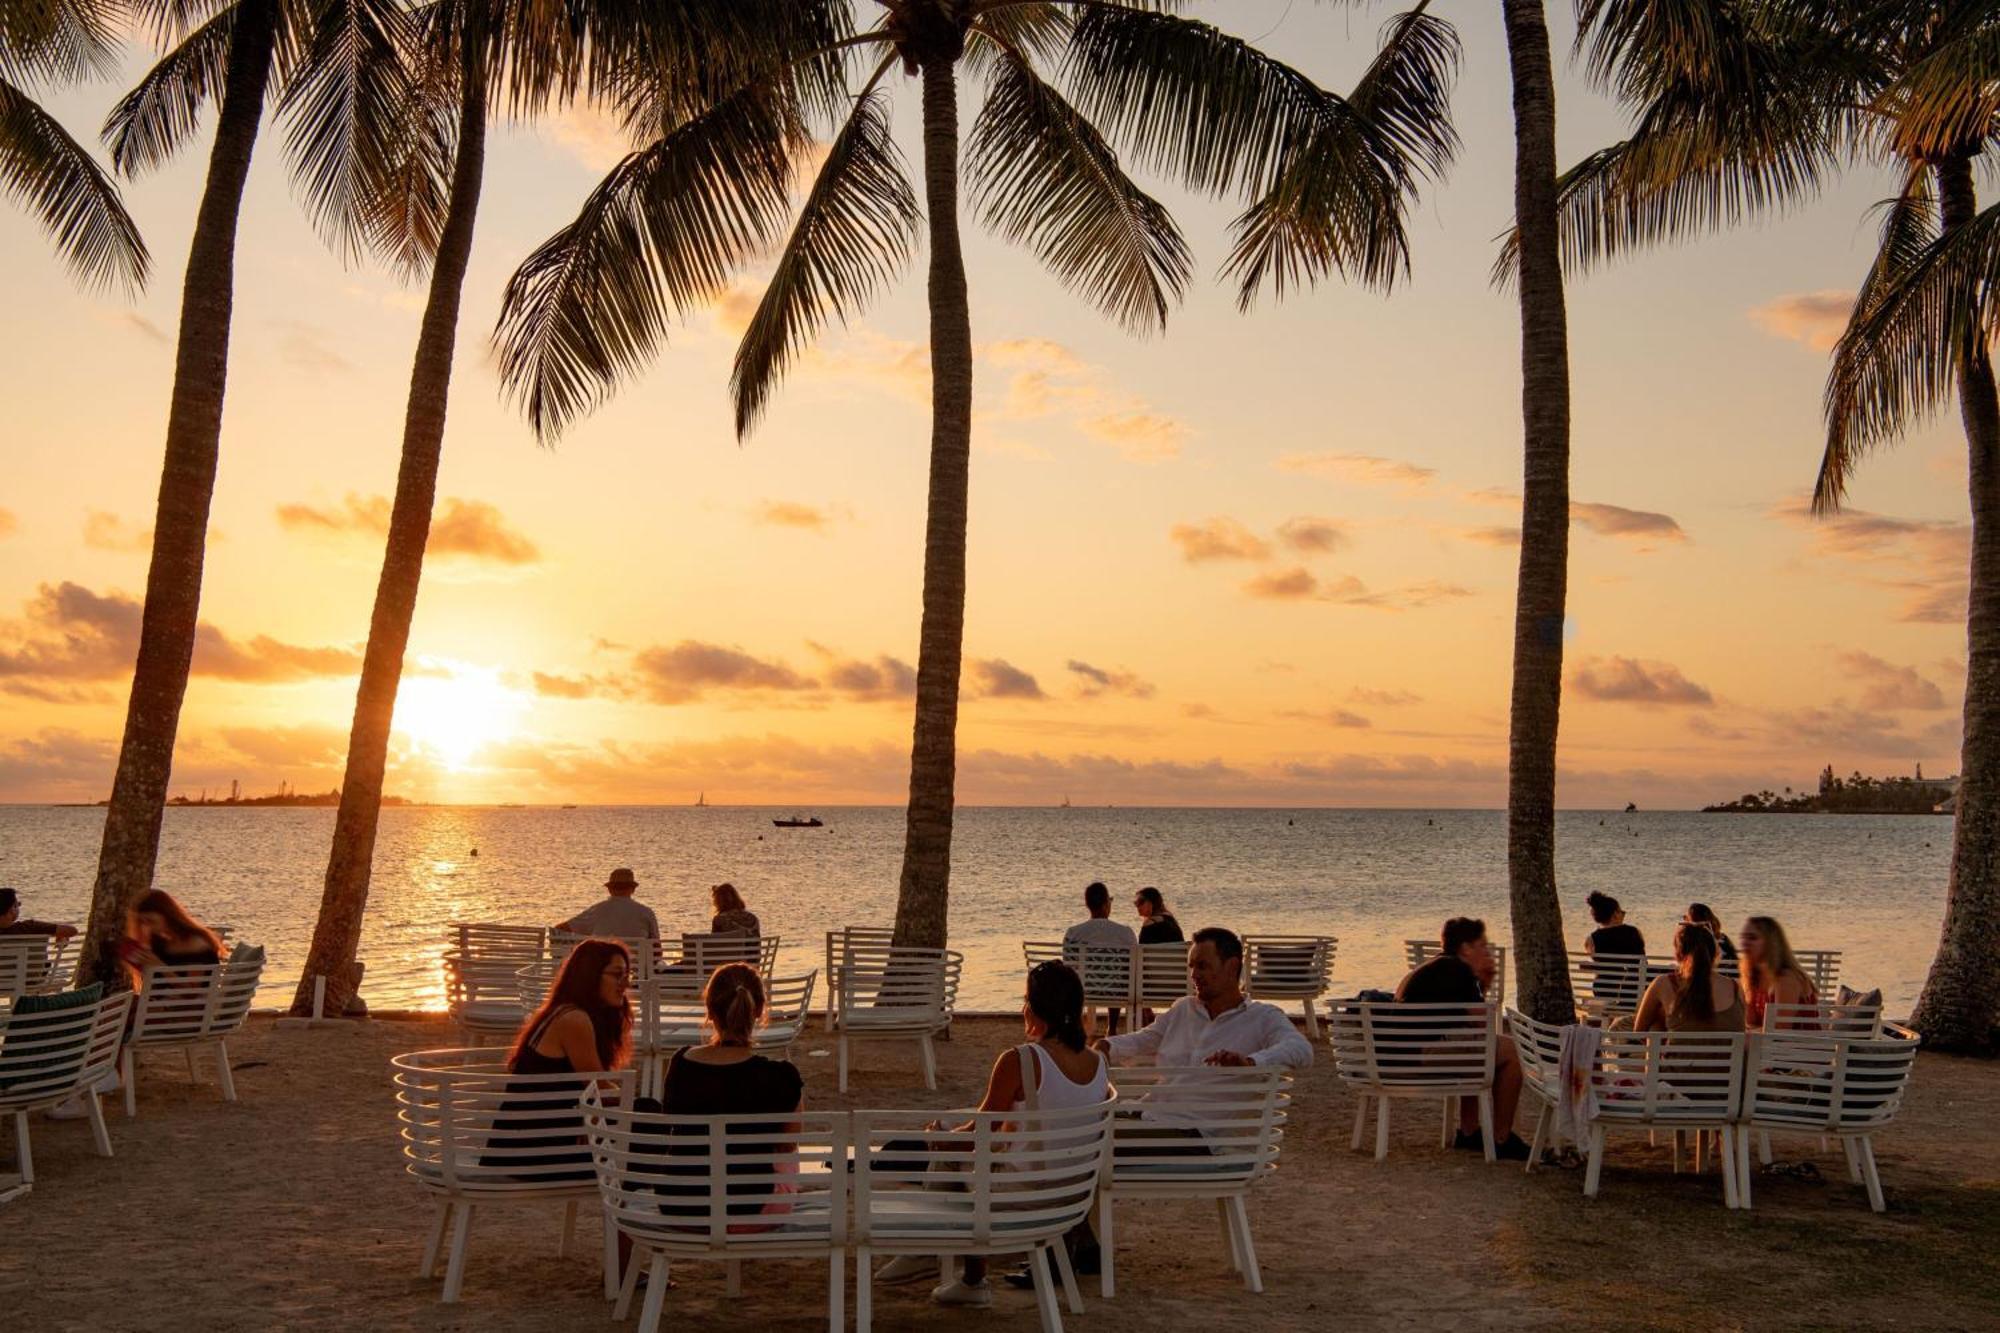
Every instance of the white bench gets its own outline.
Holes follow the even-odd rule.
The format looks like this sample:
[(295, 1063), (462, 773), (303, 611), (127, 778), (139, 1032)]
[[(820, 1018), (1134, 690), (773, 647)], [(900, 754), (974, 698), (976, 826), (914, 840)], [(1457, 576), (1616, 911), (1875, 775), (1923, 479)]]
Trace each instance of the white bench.
[(97, 1089), (98, 1082), (116, 1067), (121, 1041), (133, 997), (130, 991), (119, 991), (90, 1001), (63, 1004), (54, 997), (26, 997), (0, 1009), (0, 1115), (11, 1115), (15, 1127), (18, 1173), (22, 1186), (33, 1184), (34, 1173), (30, 1134), (31, 1113), (61, 1105), (77, 1095), (86, 1099), (97, 1155), (111, 1157), (112, 1148)]
[(1777, 1130), (1839, 1138), (1845, 1154), (1851, 1179), (1866, 1186), (1871, 1209), (1882, 1213), (1885, 1203), (1873, 1148), (1873, 1134), (1891, 1123), (1900, 1111), (1920, 1042), (1913, 1031), (1891, 1023), (1874, 1036), (1846, 1036), (1837, 1032), (1773, 1031), (1754, 1035), (1750, 1040), (1741, 1103), (1742, 1127), (1737, 1147), (1741, 1207), (1751, 1207), (1748, 1135), (1754, 1129), (1760, 1136), (1768, 1165), (1768, 1133)]
[(200, 1048), (213, 1048), (218, 1083), (225, 1102), (238, 1100), (225, 1041), (244, 1025), (266, 963), (263, 948), (238, 944), (221, 963), (189, 966), (149, 966), (143, 970), (140, 994), (122, 1052), (122, 1074), (126, 1115), (136, 1116), (137, 1057), (141, 1051), (179, 1049), (185, 1053), (190, 1083), (197, 1081), (195, 1055)]
[(1496, 1005), (1491, 1002), (1475, 1006), (1462, 1003), (1413, 1003), (1342, 1000), (1332, 1004), (1328, 1027), (1339, 1079), (1356, 1093), (1358, 1102), (1351, 1149), (1361, 1149), (1371, 1101), (1377, 1113), (1375, 1159), (1387, 1158), (1390, 1102), (1399, 1099), (1444, 1098), (1446, 1147), (1458, 1098), (1468, 1096), (1477, 1100), (1486, 1158), (1494, 1161), (1493, 1082), (1496, 1047)]
[(850, 940), (842, 945), (837, 1017), (838, 1089), (847, 1092), (851, 1044), (861, 1040), (904, 1040), (918, 1043), (926, 1089), (936, 1090), (936, 1060), (933, 1036), (952, 1021), (964, 956), (957, 950), (910, 948)]
[(1588, 1157), (1583, 1193), (1594, 1198), (1598, 1194), (1606, 1136), (1613, 1130), (1719, 1133), (1725, 1204), (1732, 1209), (1738, 1206), (1737, 1113), (1744, 1065), (1745, 1039), (1742, 1033), (1647, 1032), (1603, 1031), (1589, 1076), (1598, 1109), (1589, 1126)]

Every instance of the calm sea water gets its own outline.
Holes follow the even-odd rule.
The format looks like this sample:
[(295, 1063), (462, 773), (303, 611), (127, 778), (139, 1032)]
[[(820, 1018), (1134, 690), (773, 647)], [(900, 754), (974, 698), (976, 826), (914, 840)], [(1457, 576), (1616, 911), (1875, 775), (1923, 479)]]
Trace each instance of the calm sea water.
[[(1184, 926), (1336, 935), (1339, 994), (1397, 980), (1405, 937), (1432, 936), (1448, 914), (1479, 914), (1507, 937), (1504, 815), (1488, 810), (961, 809), (954, 846), (951, 941), (968, 955), (962, 1003), (986, 1010), (1018, 1005), (1022, 938), (1052, 938), (1081, 915), (1081, 888), (1094, 877), (1110, 883), (1122, 918), (1134, 887), (1159, 885)], [(897, 808), (819, 809), (825, 829), (776, 830), (762, 808), (401, 808), (384, 811), (362, 950), (368, 999), (378, 1007), (437, 1007), (443, 1002), (436, 958), (449, 921), (555, 922), (595, 900), (610, 867), (633, 866), (667, 933), (707, 928), (707, 885), (726, 878), (742, 889), (766, 930), (787, 940), (781, 970), (820, 966), (824, 930), (843, 924), (888, 924), (893, 916), (904, 816)], [(1566, 813), (1559, 818), (1559, 874), (1569, 935), (1578, 946), (1589, 925), (1581, 899), (1593, 887), (1617, 895), (1656, 952), (1669, 950), (1672, 926), (1690, 899), (1710, 902), (1731, 927), (1753, 912), (1780, 918), (1797, 947), (1845, 949), (1844, 980), (1883, 988), (1892, 1013), (1908, 1012), (1934, 950), (1942, 914), (1952, 825), (1948, 817)], [(289, 1003), (319, 902), (334, 813), (330, 809), (169, 809), (156, 881), (198, 913), (271, 950), (265, 1003)], [(20, 888), (32, 916), (80, 920), (86, 912), (103, 817), (98, 808), (0, 807), (0, 884)]]

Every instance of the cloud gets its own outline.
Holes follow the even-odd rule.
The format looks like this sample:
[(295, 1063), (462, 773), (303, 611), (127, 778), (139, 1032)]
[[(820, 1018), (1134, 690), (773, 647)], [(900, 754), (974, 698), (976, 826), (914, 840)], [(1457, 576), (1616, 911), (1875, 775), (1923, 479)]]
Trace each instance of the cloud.
[(840, 515), (840, 511), (834, 506), (818, 506), (792, 501), (766, 500), (759, 503), (752, 513), (752, 521), (760, 525), (789, 528), (825, 535)]
[(616, 113), (587, 102), (575, 102), (544, 115), (534, 122), (544, 130), (554, 145), (574, 157), (594, 174), (605, 174), (633, 150), (633, 142)]
[(1895, 665), (1862, 651), (1850, 651), (1839, 654), (1838, 660), (1844, 671), (1864, 685), (1859, 704), (1862, 709), (1872, 711), (1911, 709), (1916, 710), (1934, 710), (1946, 707), (1946, 700), (1938, 685), (1923, 677), (1912, 667)]
[(10, 510), (0, 506), (0, 540), (12, 536), (20, 529), (17, 516)]
[(1234, 519), (1218, 516), (1199, 523), (1182, 523), (1174, 525), (1169, 533), (1170, 540), (1180, 547), (1184, 559), (1190, 564), (1224, 560), (1263, 561), (1271, 556), (1269, 544)]
[(1279, 541), (1293, 551), (1308, 554), (1330, 553), (1349, 544), (1350, 538), (1345, 528), (1334, 520), (1310, 516), (1296, 516), (1282, 523), (1277, 531)]
[(1174, 419), (1152, 411), (1139, 410), (1108, 413), (1086, 418), (1078, 424), (1085, 433), (1116, 447), (1121, 457), (1131, 462), (1150, 463), (1166, 461), (1180, 455), (1186, 428)]
[[(428, 557), (459, 558), (513, 566), (537, 563), (541, 557), (538, 547), (523, 534), (511, 527), (499, 509), (488, 502), (447, 496), (433, 516), (426, 551)], [(290, 530), (387, 537), (393, 508), (389, 497), (349, 493), (339, 506), (315, 506), (303, 503), (281, 504), (275, 512), (280, 526)]]
[(280, 358), (293, 367), (311, 375), (346, 375), (354, 372), (354, 365), (336, 349), (331, 336), (325, 330), (306, 322), (278, 320), (270, 323), (279, 333), (277, 348)]
[(879, 654), (872, 661), (844, 657), (834, 650), (818, 643), (809, 643), (809, 647), (823, 659), (826, 688), (860, 702), (899, 700), (914, 697), (916, 686), (916, 671), (910, 664), (892, 655)]
[(531, 673), (531, 681), (535, 693), (544, 697), (568, 700), (579, 700), (602, 697), (622, 699), (631, 697), (632, 687), (629, 681), (617, 676), (591, 674), (574, 676), (536, 671)]
[(86, 511), (83, 533), (84, 545), (95, 549), (123, 552), (149, 551), (152, 543), (152, 529), (142, 528), (114, 513), (91, 509)]
[(1465, 529), (1462, 534), (1466, 540), (1479, 544), (1496, 547), (1518, 547), (1522, 539), (1521, 529), (1517, 526), (1494, 525)]
[(631, 661), (641, 693), (654, 703), (669, 704), (692, 702), (711, 689), (788, 692), (810, 690), (817, 684), (783, 663), (761, 659), (735, 648), (685, 639), (672, 647), (655, 646), (637, 653)]
[(1372, 727), (1371, 719), (1347, 709), (1333, 708), (1319, 711), (1301, 710), (1284, 710), (1275, 715), (1285, 719), (1318, 723), (1338, 728), (1363, 729)]
[(1413, 705), (1422, 702), (1422, 697), (1412, 692), (1356, 686), (1350, 690), (1348, 697), (1350, 701), (1366, 705), (1386, 707), (1397, 707)]
[(1822, 518), (1812, 515), (1808, 498), (1796, 495), (1771, 508), (1771, 518), (1808, 533), (1819, 554), (1847, 561), (1855, 568), (1855, 581), (1897, 592), (1904, 598), (1896, 619), (1907, 623), (1964, 624), (1966, 611), (1970, 532), (1969, 523), (1904, 518), (1848, 508)]
[(1606, 702), (1634, 703), (1644, 706), (1710, 706), (1715, 702), (1709, 689), (1687, 679), (1678, 668), (1670, 664), (1615, 656), (1608, 658), (1590, 658), (1577, 665), (1570, 678), (1568, 686), (1586, 697)]
[(1570, 508), (1571, 522), (1599, 535), (1618, 537), (1686, 541), (1687, 535), (1676, 520), (1666, 514), (1631, 509), (1616, 505), (1596, 502), (1572, 501)]
[(1427, 486), (1437, 475), (1436, 469), (1400, 460), (1354, 453), (1321, 452), (1285, 454), (1277, 460), (1276, 467), (1281, 471), (1322, 477), (1328, 479), (1366, 485), (1393, 485), (1415, 490)]
[(168, 346), (171, 340), (156, 323), (139, 312), (126, 307), (110, 308), (101, 308), (94, 312), (99, 319), (118, 328), (135, 333), (158, 346)]
[(265, 728), (227, 727), (220, 729), (220, 736), (231, 748), (252, 761), (274, 768), (320, 767), (344, 763), (348, 733), (336, 727), (311, 724)]
[(1315, 601), (1388, 610), (1416, 609), (1475, 595), (1471, 590), (1459, 585), (1436, 580), (1419, 581), (1386, 591), (1373, 590), (1351, 574), (1322, 580), (1300, 565), (1255, 576), (1243, 585), (1244, 592), (1254, 599), (1292, 602)]
[(1045, 338), (1020, 338), (986, 344), (979, 350), (983, 360), (1006, 376), (999, 410), (985, 415), (1001, 423), (1026, 421), (1054, 415), (1066, 416), (1079, 432), (1115, 448), (1125, 461), (1147, 464), (1164, 462), (1178, 456), (1189, 432), (1183, 422), (1156, 410), (1136, 396), (1109, 385), (1105, 371), (1080, 359), (1069, 347)]
[(975, 698), (1041, 700), (1047, 697), (1034, 676), (1000, 658), (970, 660), (967, 664), (975, 685)]
[(1077, 659), (1070, 659), (1066, 664), (1066, 669), (1079, 678), (1077, 690), (1079, 697), (1093, 698), (1108, 694), (1113, 694), (1136, 698), (1151, 698), (1155, 693), (1155, 686), (1124, 669), (1106, 670)]
[(1317, 597), (1320, 592), (1319, 580), (1309, 571), (1300, 565), (1286, 569), (1269, 572), (1256, 576), (1244, 584), (1244, 591), (1253, 598), (1265, 600), (1300, 600)]
[(1785, 295), (1749, 310), (1748, 317), (1768, 334), (1780, 338), (1800, 342), (1817, 351), (1831, 351), (1846, 327), (1855, 301), (1855, 292), (1839, 289), (1825, 289), (1813, 292)]

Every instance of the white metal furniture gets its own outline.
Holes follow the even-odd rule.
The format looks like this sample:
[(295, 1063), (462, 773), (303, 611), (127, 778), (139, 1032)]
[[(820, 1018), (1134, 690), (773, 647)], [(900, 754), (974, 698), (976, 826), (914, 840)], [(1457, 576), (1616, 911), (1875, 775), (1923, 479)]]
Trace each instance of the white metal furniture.
[(1358, 1104), (1351, 1146), (1357, 1152), (1362, 1146), (1371, 1101), (1376, 1109), (1376, 1160), (1385, 1159), (1388, 1150), (1390, 1101), (1397, 1099), (1445, 1098), (1447, 1147), (1458, 1097), (1470, 1096), (1477, 1101), (1487, 1161), (1494, 1160), (1493, 1083), (1496, 1047), (1496, 1012), (1494, 1004), (1377, 1002), (1341, 1000), (1330, 1006), (1329, 1029), (1339, 1079), (1356, 1093)]
[(604, 1107), (594, 1089), (584, 1099), (585, 1121), (592, 1144), (597, 1186), (608, 1222), (633, 1242), (633, 1254), (620, 1287), (613, 1319), (625, 1319), (642, 1268), (650, 1271), (639, 1333), (655, 1333), (659, 1326), (672, 1262), (703, 1261), (725, 1263), (730, 1297), (740, 1295), (740, 1263), (749, 1260), (824, 1258), (828, 1273), (828, 1330), (842, 1333), (849, 1220), (848, 1163), (851, 1123), (848, 1113), (801, 1113), (727, 1117), (668, 1116)]
[(1115, 1209), (1118, 1202), (1174, 1198), (1214, 1198), (1231, 1261), (1252, 1293), (1262, 1292), (1261, 1272), (1252, 1239), (1247, 1204), (1251, 1189), (1276, 1171), (1290, 1100), (1291, 1074), (1282, 1068), (1154, 1067), (1120, 1068), (1111, 1072), (1120, 1107), (1114, 1123), (1111, 1168), (1097, 1195), (1097, 1232), (1102, 1256), (1100, 1290), (1105, 1299), (1114, 1297)]
[(74, 960), (70, 955), (72, 940), (58, 940), (54, 936), (37, 934), (0, 935), (0, 998), (58, 993), (67, 986), (73, 974)]
[(887, 927), (850, 926), (826, 932), (824, 971), (827, 1009), (826, 1020), (829, 1031), (838, 1025), (839, 1003), (845, 980), (842, 963), (845, 948), (850, 943), (870, 945), (888, 945), (893, 943), (894, 930)]
[[(586, 1140), (580, 1098), (588, 1083), (614, 1083), (620, 1103), (630, 1103), (633, 1075), (628, 1069), (588, 1075), (508, 1073), (503, 1054), (488, 1047), (411, 1052), (391, 1058), (404, 1171), (435, 1200), (436, 1209), (419, 1272), (433, 1278), (442, 1249), (448, 1254), (442, 1301), (455, 1303), (461, 1293), (474, 1207), (525, 1202), (564, 1202), (562, 1252), (569, 1248), (578, 1202), (598, 1202), (597, 1176)], [(617, 1295), (616, 1237), (608, 1225), (604, 1234), (604, 1283), (607, 1300)]]
[(945, 1124), (970, 1123), (970, 1129), (926, 1130), (937, 1111), (863, 1111), (853, 1113), (857, 1333), (868, 1333), (872, 1326), (872, 1259), (876, 1254), (957, 1256), (1027, 1253), (1033, 1271), (1043, 1333), (1060, 1333), (1061, 1317), (1055, 1294), (1056, 1272), (1060, 1273), (1071, 1313), (1082, 1313), (1082, 1303), (1063, 1243), (1064, 1235), (1087, 1217), (1110, 1162), (1115, 1098), (1092, 1107), (1004, 1112), (952, 1112), (943, 1117)]
[(1813, 980), (1815, 994), (1830, 1001), (1835, 995), (1840, 979), (1843, 952), (1839, 950), (1794, 950), (1794, 958)]
[[(1406, 966), (1412, 970), (1442, 954), (1441, 941), (1434, 939), (1405, 939)], [(1496, 966), (1491, 992), (1487, 997), (1497, 1005), (1505, 1005), (1508, 946), (1489, 944), (1489, 951)]]
[[(506, 1042), (515, 1036), (531, 1009), (522, 980), (529, 975), (544, 978), (538, 990), (545, 994), (552, 966), (545, 962), (525, 962), (517, 957), (472, 957), (448, 951), (442, 959), (448, 1015), (470, 1045), (478, 1045), (490, 1039)], [(531, 1004), (539, 1004), (539, 993)]]
[(1881, 1005), (1843, 1005), (1826, 1002), (1812, 1002), (1800, 1004), (1783, 1004), (1772, 1002), (1766, 1006), (1763, 1032), (1791, 1031), (1856, 1038), (1873, 1038), (1881, 1035), (1884, 1028)]
[(547, 955), (550, 931), (546, 926), (479, 922), (453, 922), (448, 929), (452, 951), (468, 959), (510, 959), (525, 963), (540, 960)]
[(34, 1176), (30, 1134), (30, 1113), (63, 1104), (76, 1095), (86, 1099), (97, 1155), (111, 1157), (112, 1148), (97, 1089), (98, 1082), (116, 1067), (120, 1042), (133, 998), (129, 990), (58, 1008), (16, 1004), (0, 1007), (0, 1115), (11, 1115), (14, 1123), (20, 1184), (32, 1184)]
[(1283, 935), (1245, 935), (1242, 940), (1244, 950), (1243, 980), (1246, 993), (1254, 999), (1281, 1004), (1292, 999), (1302, 1003), (1305, 1030), (1309, 1039), (1317, 1039), (1320, 1031), (1314, 1004), (1329, 991), (1337, 940), (1329, 936)]
[(839, 963), (841, 980), (837, 1014), (838, 1088), (847, 1092), (851, 1044), (864, 1039), (913, 1041), (918, 1043), (926, 1089), (936, 1090), (934, 1034), (952, 1021), (964, 956), (957, 950), (909, 948), (850, 939), (843, 944)]
[(1557, 1118), (1557, 1107), (1564, 1094), (1560, 1076), (1560, 1062), (1564, 1038), (1564, 1027), (1541, 1022), (1510, 1007), (1504, 1014), (1506, 1034), (1514, 1043), (1522, 1075), (1523, 1093), (1539, 1107), (1526, 1170), (1532, 1172), (1539, 1160), (1545, 1136), (1552, 1128), (1551, 1121)]
[(679, 936), (678, 955), (670, 966), (697, 975), (702, 985), (716, 969), (728, 963), (746, 963), (755, 967), (768, 979), (772, 974), (782, 942), (779, 936), (749, 936), (736, 934), (689, 933)]
[[(667, 1061), (676, 1050), (707, 1040), (706, 1008), (700, 995), (650, 981), (642, 984), (635, 1000), (635, 1016), (632, 1034), (633, 1065), (640, 1070), (640, 1095), (657, 1095)], [(816, 969), (802, 976), (773, 978), (766, 985), (766, 1017), (755, 1035), (757, 1045), (787, 1054), (808, 1020), (817, 974)]]
[[(1672, 954), (1627, 955), (1623, 954), (1591, 954), (1586, 951), (1571, 951), (1568, 956), (1571, 983), (1579, 1014), (1588, 1021), (1601, 1024), (1618, 1017), (1635, 1014), (1649, 985), (1658, 977), (1676, 972), (1679, 963)], [(1717, 975), (1733, 978), (1738, 976), (1738, 960), (1718, 957), (1714, 966)]]
[(141, 1051), (179, 1049), (185, 1053), (190, 1082), (196, 1081), (195, 1054), (201, 1048), (212, 1048), (218, 1084), (226, 1102), (238, 1100), (225, 1041), (244, 1025), (266, 962), (263, 949), (238, 944), (221, 963), (189, 966), (148, 966), (142, 973), (140, 993), (122, 1052), (122, 1075), (126, 1115), (136, 1116), (137, 1057)]
[(1892, 1122), (1900, 1110), (1920, 1041), (1910, 1029), (1890, 1023), (1873, 1037), (1849, 1037), (1834, 1032), (1774, 1031), (1751, 1037), (1741, 1104), (1742, 1125), (1737, 1144), (1741, 1207), (1751, 1207), (1748, 1135), (1753, 1128), (1762, 1138), (1764, 1161), (1769, 1163), (1768, 1134), (1778, 1130), (1839, 1138), (1854, 1182), (1865, 1184), (1872, 1210), (1882, 1212), (1885, 1204), (1873, 1148), (1872, 1135)]
[(1610, 1130), (1717, 1132), (1722, 1143), (1721, 1160), (1726, 1207), (1735, 1208), (1738, 1200), (1737, 1115), (1746, 1041), (1742, 1033), (1646, 1032), (1607, 1030), (1601, 1034), (1589, 1077), (1596, 1108), (1589, 1122), (1588, 1160), (1583, 1191), (1589, 1198), (1597, 1196), (1606, 1137)]
[[(1189, 945), (1184, 942), (1138, 944), (1133, 955), (1134, 1004), (1137, 1009), (1166, 1009), (1179, 999), (1191, 993), (1191, 982), (1188, 969)], [(1137, 1026), (1140, 1019), (1136, 1014), (1132, 1021)]]
[(1061, 961), (1075, 969), (1083, 983), (1086, 1007), (1129, 1009), (1134, 1004), (1133, 983), (1135, 972), (1132, 945), (1056, 940), (1055, 941), (1023, 941), (1024, 964), (1029, 971), (1045, 962)]

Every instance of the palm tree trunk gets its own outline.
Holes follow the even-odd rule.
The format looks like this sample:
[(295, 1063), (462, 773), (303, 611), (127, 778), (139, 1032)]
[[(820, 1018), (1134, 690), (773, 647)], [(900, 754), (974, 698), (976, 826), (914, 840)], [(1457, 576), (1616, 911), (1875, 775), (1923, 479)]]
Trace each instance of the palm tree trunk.
[(108, 806), (82, 957), (81, 978), (124, 984), (117, 951), (131, 905), (151, 887), (178, 728), (196, 637), (208, 520), (217, 468), (233, 303), (233, 258), (241, 201), (262, 116), (275, 39), (277, 0), (241, 0), (231, 37), (216, 132), (186, 269), (164, 460), (139, 646), (117, 771)]
[[(2000, 840), (2000, 398), (1984, 342), (1975, 345), (1958, 382), (1960, 406), (1968, 448), (1971, 525), (1970, 577), (1961, 765), (1947, 903), (1939, 946), (1913, 1019), (1929, 1048), (1990, 1054), (2000, 1042)], [(1947, 234), (1970, 222), (1977, 210), (1971, 157), (1958, 154), (1937, 166), (1941, 224)]]
[(464, 37), (461, 107), (451, 191), (433, 270), (411, 378), (398, 482), (360, 681), (320, 913), (292, 1008), (295, 1015), (311, 1012), (314, 978), (326, 977), (326, 1014), (344, 1013), (360, 984), (357, 954), (371, 874), (395, 703), (419, 591), (436, 490), (463, 284), (468, 268), (482, 186), (487, 107), (482, 38), (475, 21)]
[(1508, 808), (1508, 864), (1517, 1000), (1524, 1012), (1549, 1022), (1574, 1022), (1555, 865), (1556, 760), (1564, 642), (1569, 514), (1569, 382), (1565, 301), (1559, 251), (1553, 67), (1542, 0), (1506, 0), (1503, 7), (1512, 74), (1516, 149), (1516, 216), (1520, 239), (1518, 285), (1522, 332), (1524, 451), (1523, 511), (1513, 659)]
[(949, 870), (954, 808), (955, 748), (964, 618), (972, 393), (972, 353), (967, 284), (958, 223), (958, 134), (955, 68), (951, 60), (932, 58), (922, 65), (925, 175), (930, 247), (928, 286), (933, 386), (933, 419), (920, 645), (905, 852), (901, 871), (895, 933), (896, 944), (943, 948), (946, 941)]

